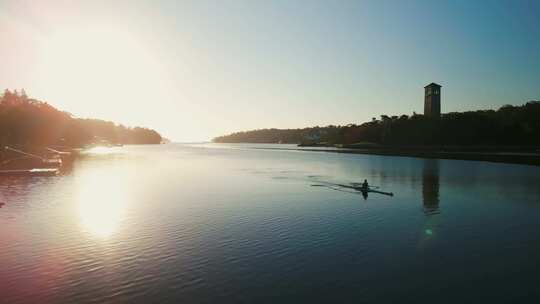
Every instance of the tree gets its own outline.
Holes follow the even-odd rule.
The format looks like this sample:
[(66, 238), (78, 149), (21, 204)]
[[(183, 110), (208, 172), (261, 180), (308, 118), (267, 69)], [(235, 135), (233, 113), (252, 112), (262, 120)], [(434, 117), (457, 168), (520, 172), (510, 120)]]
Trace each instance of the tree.
[[(0, 144), (7, 145), (44, 146), (66, 144), (75, 147), (96, 143), (95, 138), (99, 138), (105, 142), (113, 144), (120, 143), (153, 144), (160, 144), (161, 136), (154, 130), (138, 127), (131, 129), (116, 125), (112, 122), (94, 119), (76, 119), (66, 112), (60, 111), (49, 104), (38, 100), (28, 98), (24, 89), (18, 94), (6, 89), (0, 99)], [(122, 133), (122, 137), (118, 136)]]

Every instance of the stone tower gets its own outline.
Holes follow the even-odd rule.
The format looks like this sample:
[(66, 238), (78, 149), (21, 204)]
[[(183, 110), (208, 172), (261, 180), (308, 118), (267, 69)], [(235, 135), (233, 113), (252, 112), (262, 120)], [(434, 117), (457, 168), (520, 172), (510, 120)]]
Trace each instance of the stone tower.
[(425, 96), (424, 111), (424, 115), (430, 117), (439, 118), (441, 113), (441, 86), (435, 83), (431, 83), (425, 87)]

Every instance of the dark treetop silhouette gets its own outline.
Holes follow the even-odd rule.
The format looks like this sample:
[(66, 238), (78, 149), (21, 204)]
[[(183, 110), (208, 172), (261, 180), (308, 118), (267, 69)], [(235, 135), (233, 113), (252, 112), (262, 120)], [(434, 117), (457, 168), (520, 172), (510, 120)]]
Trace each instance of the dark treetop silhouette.
[(339, 144), (352, 145), (357, 144), (366, 147), (370, 145), (401, 146), (486, 146), (490, 147), (511, 146), (534, 147), (540, 146), (540, 101), (531, 101), (521, 106), (506, 105), (497, 110), (484, 110), (464, 112), (457, 112), (442, 114), (440, 119), (417, 114), (396, 116), (382, 115), (380, 120), (375, 119), (359, 125), (351, 124), (344, 126), (337, 126), (317, 127), (298, 129), (265, 129), (234, 133), (229, 135), (214, 138), (213, 142), (224, 143), (293, 143), (309, 145), (332, 145)]
[(101, 142), (106, 142), (112, 144), (159, 144), (162, 138), (156, 131), (140, 127), (130, 128), (107, 121), (95, 119), (86, 119), (74, 118), (71, 114), (58, 110), (45, 102), (29, 98), (23, 89), (20, 93), (6, 89), (0, 99), (0, 146), (12, 145), (25, 146), (29, 147), (58, 145), (72, 147), (80, 147)]

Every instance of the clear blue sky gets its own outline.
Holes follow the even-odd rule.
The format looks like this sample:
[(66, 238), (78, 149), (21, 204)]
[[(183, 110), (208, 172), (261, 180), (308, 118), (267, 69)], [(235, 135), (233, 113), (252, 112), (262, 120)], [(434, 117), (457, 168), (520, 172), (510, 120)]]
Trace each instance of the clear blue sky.
[(361, 123), (383, 114), (395, 115), (423, 111), (423, 86), (431, 82), (442, 84), (442, 111), (447, 112), (499, 107), (504, 104), (521, 104), (540, 97), (540, 1), (199, 1), (193, 1), (95, 1), (64, 3), (60, 1), (0, 1), (0, 63), (4, 71), (0, 75), (2, 87), (25, 88), (31, 96), (45, 100), (78, 116), (109, 119), (128, 124), (152, 126), (166, 136), (179, 141), (206, 140), (229, 132), (268, 127), (286, 128), (333, 124)]

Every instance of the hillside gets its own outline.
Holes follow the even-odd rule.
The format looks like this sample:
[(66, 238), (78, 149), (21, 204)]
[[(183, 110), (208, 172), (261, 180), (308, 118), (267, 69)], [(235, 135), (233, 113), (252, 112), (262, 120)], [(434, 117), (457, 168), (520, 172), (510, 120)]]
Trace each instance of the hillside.
[(27, 146), (51, 146), (56, 145), (74, 147), (81, 147), (86, 145), (102, 143), (117, 144), (159, 144), (162, 136), (154, 130), (138, 127), (131, 128), (108, 121), (96, 119), (87, 119), (75, 118), (71, 114), (59, 110), (45, 102), (28, 97), (23, 90), (20, 94), (16, 91), (5, 90), (4, 94), (0, 96), (0, 146), (8, 145)]

